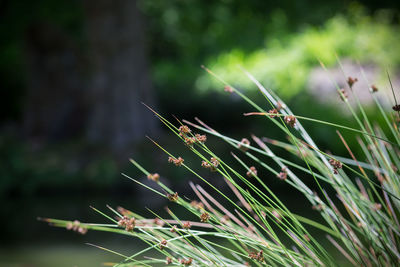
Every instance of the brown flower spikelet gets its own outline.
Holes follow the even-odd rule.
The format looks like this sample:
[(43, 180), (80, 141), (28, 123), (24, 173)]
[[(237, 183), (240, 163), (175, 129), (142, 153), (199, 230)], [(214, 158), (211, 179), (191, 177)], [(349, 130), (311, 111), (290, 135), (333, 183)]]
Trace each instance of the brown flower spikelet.
[(378, 92), (379, 90), (375, 85), (371, 85), (371, 92), (374, 93)]
[(67, 230), (71, 230), (83, 235), (87, 233), (88, 229), (82, 226), (80, 222), (77, 220), (75, 220), (75, 221), (67, 223), (66, 228)]
[(329, 162), (333, 168), (333, 170), (334, 174), (338, 174), (338, 169), (341, 169), (342, 167), (342, 163), (339, 161), (334, 159), (330, 159)]
[(241, 150), (245, 152), (246, 151), (249, 149), (250, 141), (246, 138), (242, 138), (241, 142), (238, 144), (238, 148)]
[(168, 160), (169, 163), (172, 163), (176, 165), (177, 166), (181, 166), (183, 164), (184, 160), (183, 158), (179, 157), (176, 159), (172, 158), (174, 157), (169, 157)]
[(191, 132), (190, 128), (186, 125), (183, 125), (179, 127), (179, 131), (181, 135), (186, 135), (191, 133)]
[(195, 138), (198, 142), (203, 143), (205, 143), (207, 139), (206, 135), (195, 134)]
[(190, 266), (191, 265), (193, 260), (191, 259), (193, 258), (190, 258), (186, 260), (184, 259), (180, 259), (180, 263), (186, 266)]
[(273, 114), (278, 114), (278, 110), (276, 109), (272, 109), (267, 112), (270, 113), (269, 117), (272, 118), (273, 118), (277, 116)]
[(183, 223), (182, 226), (183, 229), (187, 229), (186, 230), (191, 228), (191, 223), (188, 221), (187, 221)]
[(291, 127), (294, 127), (296, 122), (296, 117), (295, 117), (292, 115), (287, 115), (289, 116), (285, 116), (284, 119), (285, 123)]
[(148, 179), (153, 181), (158, 182), (160, 177), (161, 176), (157, 173), (155, 173), (153, 174), (149, 173), (147, 176)]
[(231, 87), (227, 85), (225, 86), (224, 87), (224, 91), (229, 93), (233, 93), (233, 91), (232, 87)]
[(202, 222), (206, 222), (210, 219), (210, 215), (206, 212), (205, 212), (201, 214), (200, 217), (200, 221)]
[(358, 80), (357, 78), (356, 78), (348, 77), (347, 82), (347, 83), (351, 89), (353, 86)]
[(277, 176), (279, 179), (285, 181), (287, 178), (287, 171), (285, 167), (284, 166), (281, 170), (281, 171)]
[(163, 250), (167, 245), (167, 240), (163, 239), (160, 243), (160, 249)]
[(257, 176), (257, 171), (255, 167), (253, 166), (252, 165), (249, 169), (249, 171), (245, 174), (249, 177)]
[(126, 232), (127, 231), (131, 231), (133, 230), (135, 226), (136, 220), (134, 217), (130, 218), (126, 216), (124, 216), (118, 221), (118, 225), (121, 227), (125, 227)]
[(170, 201), (175, 202), (178, 200), (178, 193), (176, 192), (173, 194), (167, 194), (167, 197)]

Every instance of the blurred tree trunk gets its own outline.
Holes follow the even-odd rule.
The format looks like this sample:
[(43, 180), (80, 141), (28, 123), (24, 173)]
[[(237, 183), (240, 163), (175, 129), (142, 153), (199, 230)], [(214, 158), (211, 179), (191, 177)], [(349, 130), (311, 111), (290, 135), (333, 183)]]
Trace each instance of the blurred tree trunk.
[(90, 75), (89, 88), (89, 111), (87, 135), (90, 141), (105, 143), (118, 151), (132, 142), (143, 138), (145, 134), (154, 133), (157, 129), (157, 121), (150, 111), (141, 104), (141, 101), (151, 106), (155, 105), (152, 87), (149, 76), (144, 25), (143, 18), (138, 10), (136, 0), (86, 0), (85, 5), (87, 23), (86, 27), (89, 46)]
[(24, 112), (24, 133), (31, 139), (40, 143), (52, 140), (57, 140), (69, 138), (80, 133), (84, 124), (84, 105), (82, 96), (83, 86), (83, 82), (81, 73), (79, 69), (80, 62), (80, 58), (77, 47), (68, 35), (64, 33), (62, 29), (47, 22), (38, 22), (31, 25), (26, 33), (26, 52), (28, 73), (26, 98)]

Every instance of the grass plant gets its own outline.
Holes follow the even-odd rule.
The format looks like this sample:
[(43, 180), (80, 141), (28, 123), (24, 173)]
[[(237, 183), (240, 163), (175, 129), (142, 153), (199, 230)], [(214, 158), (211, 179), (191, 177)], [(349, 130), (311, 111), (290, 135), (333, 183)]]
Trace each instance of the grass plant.
[[(41, 219), (53, 225), (84, 233), (89, 230), (103, 231), (135, 237), (147, 244), (146, 248), (131, 255), (124, 255), (106, 248), (95, 246), (120, 256), (121, 262), (109, 263), (114, 266), (159, 266), (168, 265), (191, 266), (337, 266), (339, 261), (327, 244), (336, 249), (348, 266), (395, 266), (400, 264), (400, 227), (399, 223), (400, 197), (400, 183), (399, 174), (400, 164), (399, 105), (394, 94), (393, 111), (382, 106), (376, 96), (379, 92), (363, 73), (359, 79), (365, 79), (370, 86), (369, 90), (384, 121), (385, 125), (377, 125), (369, 119), (352, 88), (357, 79), (348, 76), (346, 89), (335, 85), (344, 105), (352, 114), (355, 124), (351, 127), (297, 115), (271, 90), (264, 87), (246, 70), (241, 70), (258, 88), (269, 108), (263, 108), (210, 70), (204, 67), (206, 71), (220, 81), (227, 93), (236, 94), (249, 104), (252, 110), (244, 116), (259, 116), (272, 122), (287, 138), (281, 141), (254, 135), (238, 140), (229, 137), (196, 118), (194, 122), (176, 120), (174, 124), (149, 107), (159, 119), (199, 160), (188, 164), (184, 159), (149, 137), (156, 147), (164, 152), (173, 168), (179, 168), (198, 178), (205, 186), (193, 183), (189, 184), (198, 199), (189, 199), (172, 190), (159, 180), (160, 175), (144, 168), (137, 159), (131, 159), (132, 164), (163, 190), (157, 190), (128, 175), (123, 175), (157, 195), (173, 202), (167, 210), (169, 218), (162, 217), (150, 210), (154, 217), (149, 219), (124, 208), (108, 207), (108, 211), (94, 210), (109, 220), (109, 224), (98, 224), (52, 219)], [(259, 177), (259, 172), (268, 173), (302, 193), (305, 207), (319, 212), (321, 220), (317, 221), (292, 212), (280, 199), (266, 180)], [(302, 121), (312, 121), (316, 127), (329, 127), (336, 132), (348, 152), (348, 157), (340, 157), (326, 152), (316, 144), (303, 126)], [(231, 156), (242, 166), (235, 169), (228, 164), (228, 160), (207, 146), (207, 136), (214, 136), (232, 146)], [(357, 140), (364, 155), (357, 158), (342, 135), (344, 131), (351, 133)], [(214, 185), (213, 180), (202, 174), (202, 168), (215, 173), (226, 182), (226, 187), (221, 189)], [(184, 207), (190, 220), (177, 216), (174, 210), (175, 204)], [(279, 157), (282, 149), (298, 157), (302, 161), (292, 161)], [(304, 182), (304, 177), (313, 177), (313, 187)], [(357, 108), (349, 104), (348, 97), (356, 99)], [(147, 256), (151, 250), (153, 256)]]

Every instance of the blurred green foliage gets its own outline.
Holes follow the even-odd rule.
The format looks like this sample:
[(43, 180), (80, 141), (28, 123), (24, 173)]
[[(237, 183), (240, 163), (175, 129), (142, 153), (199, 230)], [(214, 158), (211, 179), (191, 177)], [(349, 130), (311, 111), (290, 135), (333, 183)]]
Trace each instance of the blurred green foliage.
[[(287, 98), (295, 96), (305, 88), (311, 70), (317, 66), (319, 60), (329, 67), (337, 64), (336, 54), (342, 59), (346, 58), (366, 64), (371, 64), (380, 68), (384, 72), (388, 68), (394, 70), (398, 69), (400, 65), (400, 27), (396, 24), (392, 24), (393, 13), (386, 11), (380, 11), (374, 17), (368, 16), (362, 8), (356, 6), (345, 15), (338, 15), (326, 21), (321, 27), (313, 26), (308, 27), (297, 34), (287, 34), (286, 38), (280, 38), (281, 33), (269, 34), (263, 48), (247, 53), (239, 49), (234, 49), (215, 58), (208, 59), (208, 66), (215, 72), (230, 83), (244, 89), (254, 89), (252, 82), (244, 75), (237, 75), (241, 73), (238, 66), (242, 66), (252, 74), (264, 85), (277, 90), (280, 96)], [(195, 81), (199, 90), (218, 90), (222, 92), (220, 83), (205, 73)], [(278, 24), (287, 25), (287, 18), (282, 12), (277, 17)], [(381, 76), (386, 78), (386, 74)]]

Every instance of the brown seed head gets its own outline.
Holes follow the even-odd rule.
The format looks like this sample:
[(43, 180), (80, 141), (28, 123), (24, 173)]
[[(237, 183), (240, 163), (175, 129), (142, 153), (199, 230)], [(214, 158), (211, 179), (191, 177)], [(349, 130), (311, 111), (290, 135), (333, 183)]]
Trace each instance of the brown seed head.
[(371, 85), (371, 92), (374, 93), (378, 92), (379, 90), (375, 85)]
[(249, 177), (257, 176), (257, 171), (255, 167), (253, 166), (252, 165), (249, 169), (249, 171), (245, 174)]
[(147, 176), (148, 179), (153, 181), (158, 182), (160, 177), (161, 176), (157, 173), (155, 173), (153, 174), (149, 173)]
[(272, 109), (267, 112), (270, 113), (269, 117), (272, 118), (273, 118), (277, 116), (273, 114), (278, 114), (278, 110), (276, 109)]
[(210, 161), (212, 165), (216, 168), (219, 166), (219, 162), (216, 158), (212, 157), (211, 157)]
[(224, 91), (229, 93), (233, 93), (233, 89), (229, 86), (227, 85), (225, 86), (224, 87)]
[(203, 143), (205, 143), (207, 139), (206, 135), (195, 134), (195, 138), (198, 142)]
[(175, 202), (178, 200), (178, 193), (176, 192), (173, 194), (168, 194), (167, 192), (167, 197), (170, 201)]
[(260, 262), (263, 262), (264, 261), (263, 252), (261, 249), (260, 251), (256, 253), (257, 252), (252, 252), (248, 254), (250, 255), (248, 255), (251, 259), (256, 260)]
[(241, 142), (238, 144), (238, 148), (245, 152), (246, 151), (249, 149), (250, 141), (246, 138), (242, 138)]
[(171, 227), (170, 231), (171, 233), (175, 233), (177, 228), (177, 226), (175, 225)]
[(356, 78), (348, 77), (347, 82), (350, 88), (352, 88), (352, 86), (359, 80)]
[(190, 266), (191, 265), (193, 260), (191, 259), (193, 258), (190, 258), (186, 260), (184, 259), (180, 259), (180, 263), (186, 266)]
[(333, 168), (333, 170), (334, 174), (338, 174), (338, 169), (341, 169), (342, 167), (342, 163), (339, 161), (334, 159), (330, 159), (329, 162)]
[(136, 221), (134, 217), (130, 218), (126, 216), (123, 216), (118, 222), (118, 226), (123, 227), (125, 227), (125, 230), (128, 231), (132, 231), (134, 229)]
[(183, 223), (182, 226), (183, 229), (187, 229), (186, 230), (191, 228), (191, 223), (188, 221), (187, 221)]
[(391, 108), (395, 111), (400, 111), (400, 105), (395, 105)]
[(168, 160), (169, 163), (172, 163), (176, 165), (177, 166), (181, 166), (183, 164), (184, 160), (183, 158), (179, 157), (176, 159), (175, 159), (171, 157), (169, 157)]
[(167, 245), (167, 240), (163, 239), (160, 243), (160, 245), (159, 245), (161, 250), (163, 250)]
[(287, 171), (285, 167), (284, 166), (281, 170), (281, 171), (277, 176), (279, 179), (285, 181), (287, 178)]
[(344, 88), (343, 88), (338, 91), (340, 92), (338, 92), (340, 97), (342, 101), (344, 101), (348, 99), (348, 95)]
[(187, 144), (185, 145), (192, 146), (196, 141), (195, 137), (184, 137), (184, 142)]
[(167, 265), (172, 264), (172, 259), (170, 257), (166, 257), (166, 263)]
[(210, 215), (206, 212), (205, 212), (201, 214), (200, 217), (200, 221), (202, 222), (206, 222), (210, 219)]
[(289, 116), (285, 116), (284, 119), (285, 123), (291, 127), (294, 127), (296, 122), (296, 117), (295, 117), (292, 115), (287, 115)]
[(179, 127), (179, 131), (181, 135), (186, 135), (190, 133), (191, 133), (191, 132), (190, 128), (186, 125), (183, 125)]

